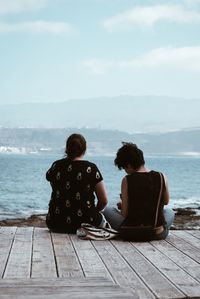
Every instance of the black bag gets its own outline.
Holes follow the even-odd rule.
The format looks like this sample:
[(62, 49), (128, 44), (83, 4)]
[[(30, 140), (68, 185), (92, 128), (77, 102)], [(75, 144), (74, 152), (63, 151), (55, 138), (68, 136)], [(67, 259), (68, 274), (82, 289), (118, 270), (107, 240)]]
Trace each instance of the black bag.
[(135, 226), (130, 225), (126, 225), (126, 218), (125, 220), (122, 224), (119, 229), (119, 235), (123, 240), (132, 241), (149, 241), (153, 239), (155, 235), (156, 234), (157, 234), (163, 230), (163, 226), (161, 226), (157, 227), (158, 211), (160, 203), (163, 187), (163, 180), (162, 175), (160, 172), (161, 185), (156, 210), (155, 216), (154, 225), (146, 225), (142, 224)]
[(119, 230), (119, 235), (123, 240), (130, 241), (149, 241), (154, 239), (155, 234), (159, 233), (158, 232), (162, 231), (163, 227), (163, 226), (156, 227), (150, 226), (142, 226), (144, 225), (136, 226), (130, 226), (122, 225)]

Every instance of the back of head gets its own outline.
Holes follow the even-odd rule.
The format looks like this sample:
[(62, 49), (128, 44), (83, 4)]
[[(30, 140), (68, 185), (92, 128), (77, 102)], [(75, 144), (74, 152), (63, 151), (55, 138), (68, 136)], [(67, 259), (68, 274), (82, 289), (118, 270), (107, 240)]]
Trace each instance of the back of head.
[(66, 146), (65, 153), (66, 153), (68, 158), (72, 160), (78, 157), (79, 157), (85, 153), (86, 149), (86, 141), (84, 137), (80, 134), (73, 134), (69, 136), (66, 142)]
[(116, 156), (115, 161), (114, 161), (116, 166), (120, 169), (122, 169), (128, 166), (129, 164), (135, 170), (139, 169), (141, 166), (145, 164), (145, 162), (142, 150), (139, 149), (136, 144), (123, 142), (123, 146), (118, 150)]

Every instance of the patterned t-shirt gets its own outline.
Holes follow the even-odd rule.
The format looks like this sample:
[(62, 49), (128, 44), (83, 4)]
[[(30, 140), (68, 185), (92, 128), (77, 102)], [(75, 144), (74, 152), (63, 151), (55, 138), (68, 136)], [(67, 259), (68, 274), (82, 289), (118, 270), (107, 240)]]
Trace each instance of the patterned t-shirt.
[(73, 161), (66, 158), (54, 162), (46, 174), (46, 178), (50, 182), (52, 189), (51, 199), (49, 203), (49, 209), (46, 221), (48, 227), (52, 230), (64, 232), (75, 232), (78, 227), (84, 222), (90, 223), (95, 225), (99, 225), (101, 221), (101, 214), (96, 210), (95, 203), (95, 196), (94, 192), (96, 184), (103, 180), (101, 173), (95, 164), (85, 160), (77, 160)]

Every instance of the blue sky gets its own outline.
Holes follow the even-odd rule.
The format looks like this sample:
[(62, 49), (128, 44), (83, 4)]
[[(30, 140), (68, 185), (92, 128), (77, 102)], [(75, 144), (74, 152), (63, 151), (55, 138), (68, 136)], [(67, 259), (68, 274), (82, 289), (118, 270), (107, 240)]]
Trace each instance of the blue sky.
[(164, 95), (189, 98), (200, 98), (199, 78), (200, 72), (200, 0), (143, 1), (129, 0), (0, 0), (0, 103), (49, 102), (61, 102), (69, 99), (86, 98), (105, 96), (116, 96), (125, 94), (134, 95)]

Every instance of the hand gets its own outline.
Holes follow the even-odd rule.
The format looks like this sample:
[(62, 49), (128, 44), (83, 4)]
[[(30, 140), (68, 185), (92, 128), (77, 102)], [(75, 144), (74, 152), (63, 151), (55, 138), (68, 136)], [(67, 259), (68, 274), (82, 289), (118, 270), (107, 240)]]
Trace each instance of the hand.
[(117, 207), (120, 211), (122, 208), (122, 202), (120, 200), (117, 204)]

